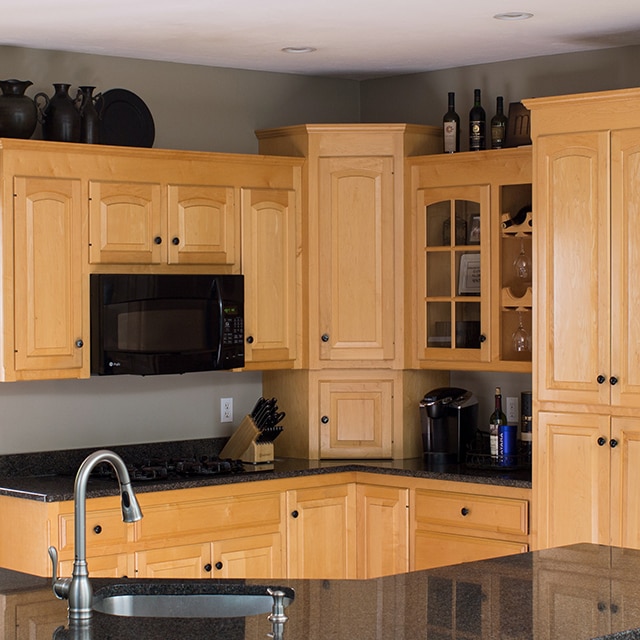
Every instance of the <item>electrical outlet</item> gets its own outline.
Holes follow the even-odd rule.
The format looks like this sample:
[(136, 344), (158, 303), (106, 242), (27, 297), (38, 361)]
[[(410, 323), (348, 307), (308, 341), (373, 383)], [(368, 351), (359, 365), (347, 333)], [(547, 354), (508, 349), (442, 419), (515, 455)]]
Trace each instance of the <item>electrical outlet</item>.
[(506, 416), (508, 424), (519, 424), (519, 401), (517, 397), (506, 397)]
[(233, 422), (233, 398), (221, 398), (220, 413), (220, 419), (222, 423)]

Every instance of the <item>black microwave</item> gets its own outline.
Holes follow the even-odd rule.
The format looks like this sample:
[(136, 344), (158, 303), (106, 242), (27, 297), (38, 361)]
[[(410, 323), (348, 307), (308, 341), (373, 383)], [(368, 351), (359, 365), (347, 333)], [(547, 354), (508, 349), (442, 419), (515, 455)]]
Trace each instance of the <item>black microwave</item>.
[(244, 279), (241, 275), (113, 274), (90, 274), (91, 315), (91, 372), (97, 375), (131, 374), (138, 375), (179, 374), (191, 372), (238, 368), (244, 366)]

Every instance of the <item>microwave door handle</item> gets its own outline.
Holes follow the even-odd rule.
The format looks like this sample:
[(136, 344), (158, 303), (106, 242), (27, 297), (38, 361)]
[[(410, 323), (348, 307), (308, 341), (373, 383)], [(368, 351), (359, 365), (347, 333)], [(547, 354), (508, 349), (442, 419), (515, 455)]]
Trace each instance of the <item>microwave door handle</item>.
[(217, 306), (217, 315), (220, 320), (218, 328), (219, 333), (217, 337), (218, 337), (217, 353), (216, 358), (217, 362), (220, 362), (222, 357), (222, 350), (224, 330), (223, 302), (217, 279), (214, 279), (212, 286), (212, 297), (214, 301), (214, 305)]

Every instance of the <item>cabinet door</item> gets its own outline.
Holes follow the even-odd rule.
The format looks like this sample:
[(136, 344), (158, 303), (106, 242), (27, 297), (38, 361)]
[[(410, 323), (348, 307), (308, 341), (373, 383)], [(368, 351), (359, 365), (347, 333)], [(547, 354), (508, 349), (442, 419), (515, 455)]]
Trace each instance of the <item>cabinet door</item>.
[(610, 544), (622, 547), (640, 549), (640, 495), (638, 491), (640, 484), (640, 418), (631, 418), (613, 417), (609, 447), (611, 451), (611, 540)]
[(609, 188), (609, 134), (605, 132), (575, 134), (543, 136), (537, 142), (537, 190), (535, 245), (538, 278), (536, 286), (537, 331), (534, 363), (538, 378), (538, 398), (544, 401), (599, 404), (610, 402), (610, 273)]
[(359, 578), (365, 579), (407, 572), (409, 567), (408, 540), (408, 489), (359, 484), (357, 488), (358, 573)]
[(537, 428), (537, 461), (533, 483), (535, 514), (534, 519), (537, 530), (536, 548), (545, 548), (584, 542), (610, 544), (610, 464), (611, 456), (609, 440), (610, 428), (610, 417), (591, 413), (580, 414), (539, 412)]
[(315, 231), (311, 228), (310, 270), (311, 274), (310, 329), (311, 363), (314, 368), (331, 362), (362, 361), (384, 363), (395, 359), (395, 282), (393, 157), (380, 157), (321, 157), (318, 162), (318, 200), (316, 210)]
[(417, 357), (419, 361), (444, 360), (452, 362), (488, 362), (491, 354), (489, 319), (490, 264), (488, 251), (490, 190), (489, 184), (470, 187), (438, 188), (417, 190), (416, 243), (416, 281), (418, 297)]
[(14, 221), (14, 272), (15, 338), (14, 351), (15, 375), (17, 379), (40, 378), (66, 378), (89, 377), (89, 349), (82, 346), (87, 339), (84, 326), (87, 297), (82, 275), (82, 223), (81, 186), (79, 180), (46, 178), (19, 177), (14, 180), (15, 198)]
[(355, 484), (332, 486), (294, 490), (287, 492), (288, 522), (288, 572), (290, 578), (320, 579), (339, 579), (356, 578), (356, 537)]
[(297, 357), (300, 321), (297, 295), (299, 280), (299, 252), (296, 197), (294, 190), (272, 189), (242, 189), (243, 250), (242, 255), (242, 271), (245, 277), (245, 362), (248, 368), (263, 368), (270, 365), (292, 366)]
[(224, 186), (206, 186), (168, 185), (168, 231), (166, 239), (168, 250), (168, 263), (173, 264), (194, 264), (233, 265), (239, 261), (239, 240), (236, 227), (236, 213), (233, 188)]
[[(126, 553), (95, 556), (89, 553), (87, 559), (88, 570), (91, 577), (117, 578), (126, 577), (134, 577), (135, 573), (134, 556)], [(71, 577), (73, 569), (73, 559), (59, 562), (59, 575), (65, 577)]]
[(89, 181), (89, 210), (90, 264), (159, 264), (166, 261), (167, 242), (166, 217), (161, 210), (161, 184), (149, 183)]
[(320, 458), (390, 458), (392, 454), (392, 439), (394, 419), (394, 382), (393, 375), (375, 377), (354, 375), (348, 378), (320, 379), (319, 384), (319, 404)]
[[(43, 591), (28, 592), (6, 596), (6, 606), (3, 612), (6, 625), (5, 633), (2, 637), (6, 640), (49, 640), (56, 636), (56, 628), (68, 625), (67, 612), (67, 602), (53, 598), (50, 589)], [(0, 620), (0, 633), (2, 629), (2, 624)]]
[(211, 543), (206, 543), (189, 545), (164, 547), (156, 549), (139, 551), (135, 553), (135, 563), (136, 577), (143, 578), (177, 578), (184, 579), (209, 577), (211, 569)]
[(611, 403), (617, 406), (640, 408), (640, 315), (637, 308), (640, 297), (640, 223), (640, 129), (630, 129), (612, 133), (611, 229), (612, 257), (611, 288), (612, 329), (611, 340), (611, 370), (606, 374), (618, 380), (611, 387)]
[(283, 543), (281, 533), (272, 533), (261, 535), (249, 536), (217, 541), (213, 542), (213, 578), (253, 578), (257, 579), (280, 578), (285, 578), (283, 555)]

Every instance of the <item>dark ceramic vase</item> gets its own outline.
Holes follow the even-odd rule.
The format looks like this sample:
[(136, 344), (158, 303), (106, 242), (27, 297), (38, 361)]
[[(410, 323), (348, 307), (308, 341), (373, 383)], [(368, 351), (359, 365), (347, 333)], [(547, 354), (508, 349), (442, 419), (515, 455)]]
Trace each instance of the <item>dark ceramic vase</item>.
[(98, 109), (96, 107), (96, 103), (99, 96), (93, 97), (94, 86), (80, 86), (76, 100), (79, 105), (79, 110), (81, 118), (81, 130), (80, 141), (84, 143), (95, 144), (100, 144), (100, 117)]
[(26, 139), (30, 138), (36, 128), (37, 120), (37, 108), (35, 102), (30, 98), (24, 95), (25, 90), (32, 85), (32, 81), (22, 81), (14, 79), (0, 81), (0, 88), (1, 92), (0, 99), (0, 137), (21, 138)]
[(55, 94), (50, 98), (42, 92), (35, 95), (36, 104), (39, 98), (43, 99), (44, 105), (38, 104), (42, 121), (43, 138), (46, 140), (64, 142), (80, 142), (81, 134), (81, 118), (80, 113), (74, 101), (69, 94), (70, 84), (60, 83), (54, 83)]

